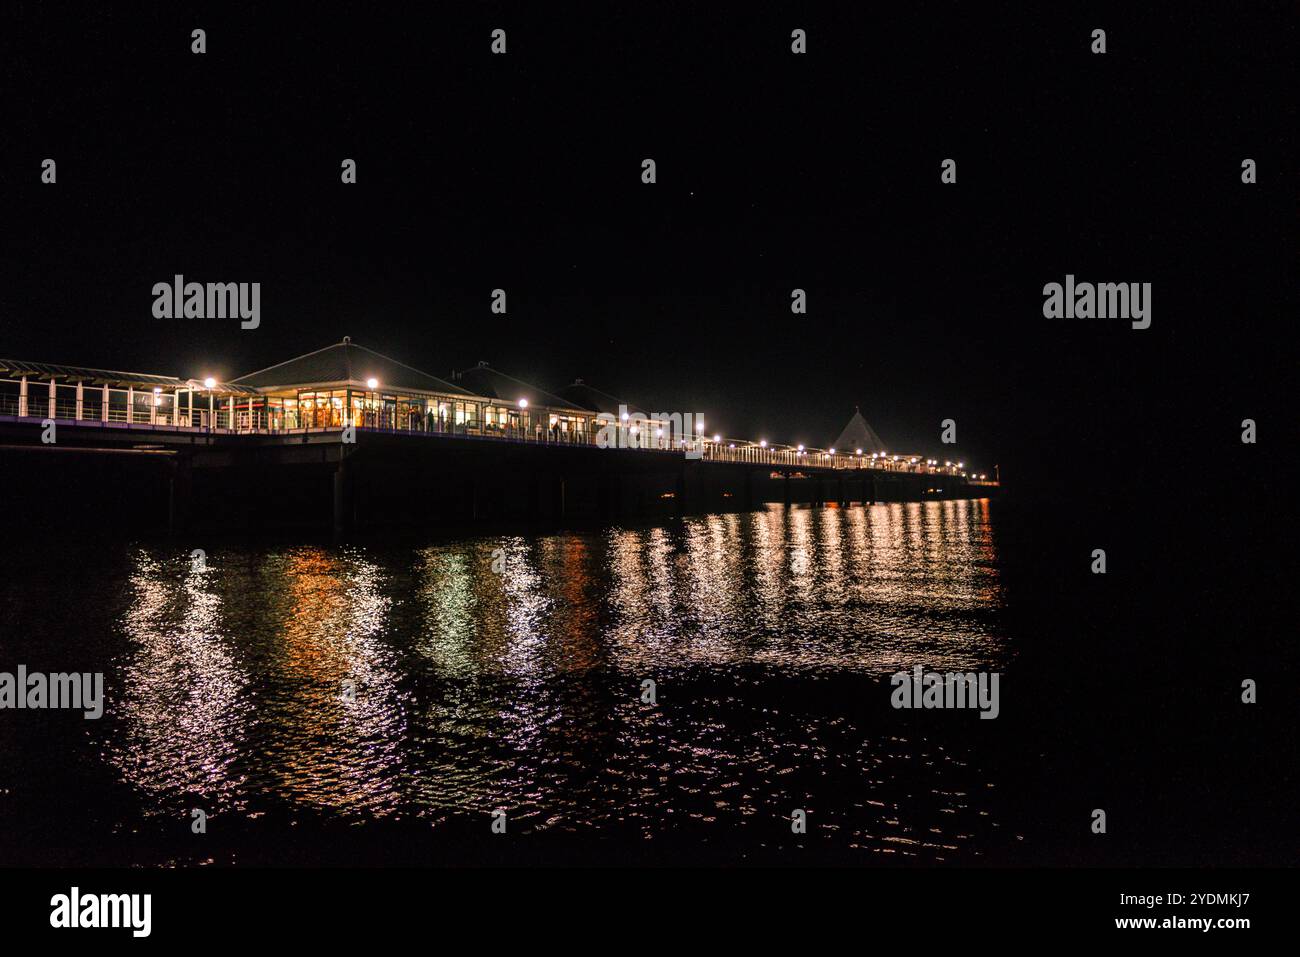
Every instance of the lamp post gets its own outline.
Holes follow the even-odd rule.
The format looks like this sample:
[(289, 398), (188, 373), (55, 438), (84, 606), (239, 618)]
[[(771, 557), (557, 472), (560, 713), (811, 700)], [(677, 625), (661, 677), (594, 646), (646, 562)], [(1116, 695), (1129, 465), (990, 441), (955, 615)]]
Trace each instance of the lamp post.
[(374, 392), (378, 389), (379, 383), (375, 377), (369, 377), (366, 381), (366, 385), (368, 390), (365, 403), (365, 407), (372, 419), (372, 424), (377, 424), (377, 420), (378, 416)]
[(206, 423), (208, 432), (211, 432), (213, 425), (214, 418), (213, 395), (213, 390), (216, 384), (216, 380), (213, 377), (209, 376), (204, 379), (203, 383), (207, 393), (208, 403), (208, 411)]

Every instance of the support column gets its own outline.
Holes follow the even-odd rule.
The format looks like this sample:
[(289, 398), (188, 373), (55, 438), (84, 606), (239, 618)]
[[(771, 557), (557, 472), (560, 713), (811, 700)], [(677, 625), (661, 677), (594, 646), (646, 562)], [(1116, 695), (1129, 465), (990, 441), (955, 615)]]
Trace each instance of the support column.
[(18, 413), (19, 417), (26, 417), (28, 414), (28, 380), (26, 376), (22, 376), (20, 382), (20, 387)]
[(48, 402), (48, 418), (52, 419), (56, 418), (56, 382), (53, 376), (49, 379)]
[(601, 518), (606, 520), (613, 519), (622, 513), (622, 492), (620, 476), (615, 471), (599, 475), (597, 490), (598, 512)]
[(346, 456), (336, 464), (333, 476), (333, 519), (332, 524), (335, 537), (342, 537), (352, 529), (355, 509), (352, 468)]
[(128, 425), (132, 424), (133, 420), (134, 394), (133, 386), (128, 385), (127, 392), (126, 419)]
[(84, 406), (84, 383), (79, 379), (76, 386), (76, 395), (75, 418), (80, 421), (83, 418)]
[(110, 392), (108, 384), (104, 383), (102, 387), (101, 402), (101, 414), (100, 416), (101, 422), (107, 422), (109, 415), (109, 408)]
[(191, 463), (188, 456), (170, 461), (168, 516), (169, 534), (176, 535), (186, 531), (189, 524), (192, 477)]
[[(547, 488), (546, 478), (533, 470), (527, 484), (527, 519), (534, 522), (548, 517), (546, 500)], [(507, 490), (506, 500), (508, 512), (512, 510), (511, 496)]]

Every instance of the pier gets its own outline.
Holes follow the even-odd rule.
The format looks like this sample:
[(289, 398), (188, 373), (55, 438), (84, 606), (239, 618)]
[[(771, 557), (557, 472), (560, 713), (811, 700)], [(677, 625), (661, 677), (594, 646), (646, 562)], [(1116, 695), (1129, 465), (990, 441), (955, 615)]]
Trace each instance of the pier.
[(651, 413), (579, 381), (551, 393), (482, 364), (440, 379), (347, 340), (228, 382), (0, 359), (0, 464), (28, 501), (95, 497), (134, 511), (137, 495), (149, 501), (167, 529), (327, 526), (339, 534), (362, 528), (500, 520), (541, 522), (751, 509), (769, 501), (825, 505), (989, 496), (999, 488), (997, 474), (975, 473), (966, 464), (887, 450), (858, 413), (840, 438), (861, 442), (852, 448), (818, 448), (710, 434), (699, 413)]

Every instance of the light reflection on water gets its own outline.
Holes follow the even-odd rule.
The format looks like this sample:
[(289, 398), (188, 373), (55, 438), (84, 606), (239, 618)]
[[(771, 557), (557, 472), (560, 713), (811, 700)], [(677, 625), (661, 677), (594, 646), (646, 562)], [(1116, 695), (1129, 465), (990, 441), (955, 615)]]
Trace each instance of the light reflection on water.
[[(781, 839), (780, 817), (801, 806), (817, 824), (814, 838), (880, 854), (944, 857), (978, 845), (998, 823), (989, 798), (993, 786), (966, 748), (880, 722), (877, 712), (856, 707), (855, 696), (880, 694), (877, 678), (919, 663), (938, 670), (1001, 670), (1011, 658), (1000, 614), (1003, 600), (987, 501), (960, 501), (817, 509), (772, 507), (756, 513), (693, 518), (659, 527), (464, 540), (428, 546), (242, 547), (210, 551), (207, 572), (192, 572), (170, 547), (138, 548), (128, 576), (129, 609), (114, 625), (125, 638), (100, 746), (120, 775), (142, 792), (145, 814), (171, 814), (201, 798), (213, 812), (313, 811), (359, 822), (394, 816), (438, 822), (507, 807), (518, 829), (589, 832), (630, 828), (647, 839), (674, 832), (721, 845)], [(639, 701), (644, 678), (658, 682), (658, 707)]]

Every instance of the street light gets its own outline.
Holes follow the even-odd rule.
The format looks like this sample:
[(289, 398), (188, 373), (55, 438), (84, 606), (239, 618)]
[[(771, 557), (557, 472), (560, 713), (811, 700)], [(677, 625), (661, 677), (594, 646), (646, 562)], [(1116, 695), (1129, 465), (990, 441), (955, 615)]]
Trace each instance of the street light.
[(528, 400), (525, 398), (520, 398), (518, 401), (518, 407), (521, 409), (526, 409), (528, 406)]
[(373, 377), (369, 377), (366, 382), (368, 389), (373, 390), (377, 389), (379, 383), (377, 379)]
[(763, 439), (761, 439), (759, 444), (760, 448), (766, 448), (768, 443), (767, 444), (767, 440)]
[(208, 404), (207, 427), (210, 432), (214, 426), (214, 398), (212, 392), (217, 382), (214, 377), (208, 376), (203, 381), (205, 388), (208, 392)]

